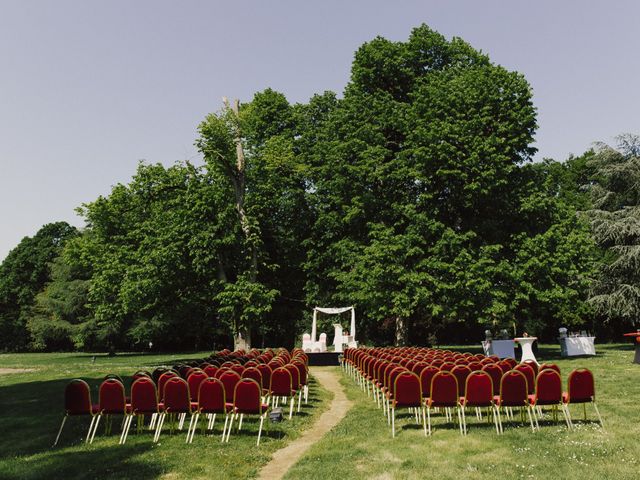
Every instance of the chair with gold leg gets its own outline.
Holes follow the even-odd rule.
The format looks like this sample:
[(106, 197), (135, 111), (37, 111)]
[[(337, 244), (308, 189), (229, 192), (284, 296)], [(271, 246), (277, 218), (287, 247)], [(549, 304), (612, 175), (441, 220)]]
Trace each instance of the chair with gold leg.
[(69, 416), (87, 416), (91, 417), (91, 421), (85, 442), (89, 442), (90, 438), (99, 408), (99, 405), (93, 405), (91, 401), (91, 394), (89, 385), (84, 381), (80, 379), (74, 379), (68, 383), (65, 389), (65, 413), (53, 446), (57, 445), (66, 422)]

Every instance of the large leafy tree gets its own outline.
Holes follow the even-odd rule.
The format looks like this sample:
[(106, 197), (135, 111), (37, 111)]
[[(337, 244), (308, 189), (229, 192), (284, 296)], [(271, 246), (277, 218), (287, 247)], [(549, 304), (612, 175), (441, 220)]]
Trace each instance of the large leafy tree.
[(26, 348), (30, 339), (28, 331), (26, 327), (36, 296), (50, 279), (50, 269), (49, 265), (60, 253), (66, 241), (78, 234), (77, 229), (65, 222), (58, 222), (45, 225), (32, 237), (25, 237), (7, 256), (0, 266), (0, 350), (18, 350)]
[(80, 265), (92, 271), (87, 303), (93, 314), (83, 329), (85, 348), (142, 348), (150, 341), (160, 348), (199, 348), (211, 346), (216, 334), (225, 334), (229, 329), (217, 312), (215, 297), (224, 289), (220, 266), (233, 260), (238, 231), (224, 199), (229, 187), (207, 172), (186, 163), (166, 168), (161, 165), (141, 165), (129, 185), (116, 185), (110, 194), (84, 206), (81, 210), (87, 221), (87, 228), (83, 235), (69, 246), (69, 256)]
[[(460, 39), (449, 41), (424, 25), (414, 30), (407, 42), (391, 42), (380, 37), (362, 46), (357, 52), (344, 98), (326, 121), (324, 137), (314, 146), (314, 199), (318, 214), (307, 264), (310, 275), (309, 298), (318, 301), (358, 299), (358, 305), (374, 323), (394, 322), (398, 344), (407, 340), (407, 324), (421, 322), (442, 324), (475, 322), (480, 311), (501, 311), (502, 293), (491, 294), (492, 279), (468, 278), (471, 271), (479, 275), (504, 266), (497, 245), (514, 227), (519, 198), (513, 188), (519, 165), (534, 152), (530, 145), (536, 124), (529, 86), (522, 76), (499, 67)], [(374, 271), (375, 258), (380, 258), (380, 275), (366, 276), (364, 271)], [(494, 270), (494, 276), (507, 275)], [(465, 296), (470, 289), (477, 294)]]
[(588, 211), (594, 238), (606, 252), (603, 264), (593, 285), (590, 301), (601, 315), (613, 325), (620, 327), (639, 326), (640, 320), (640, 137), (633, 135), (623, 135), (618, 138), (617, 149), (604, 144), (598, 144), (591, 164), (597, 170), (591, 188), (595, 208)]

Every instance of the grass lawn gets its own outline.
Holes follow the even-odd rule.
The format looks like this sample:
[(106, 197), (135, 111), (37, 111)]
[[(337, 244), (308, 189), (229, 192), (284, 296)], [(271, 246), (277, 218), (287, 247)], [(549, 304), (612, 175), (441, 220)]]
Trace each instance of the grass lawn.
[(182, 355), (155, 355), (121, 354), (114, 357), (98, 356), (92, 363), (92, 354), (0, 354), (0, 368), (32, 369), (33, 371), (0, 375), (0, 479), (42, 479), (111, 478), (140, 480), (154, 478), (179, 479), (210, 478), (251, 478), (270, 458), (272, 453), (294, 439), (327, 407), (332, 395), (310, 379), (309, 403), (290, 421), (270, 425), (268, 431), (263, 431), (260, 447), (256, 448), (257, 419), (245, 420), (241, 433), (232, 432), (229, 444), (220, 444), (220, 434), (224, 420), (216, 419), (216, 436), (204, 437), (199, 430), (192, 445), (185, 445), (186, 430), (172, 436), (164, 429), (158, 445), (152, 443), (152, 432), (145, 430), (142, 435), (135, 434), (135, 421), (125, 446), (118, 445), (119, 433), (119, 421), (114, 419), (113, 433), (106, 438), (102, 421), (92, 446), (83, 443), (89, 423), (88, 417), (68, 419), (58, 446), (51, 448), (63, 415), (63, 395), (65, 386), (71, 378), (82, 378), (92, 386), (92, 400), (97, 403), (97, 387), (106, 373), (116, 373), (124, 377), (132, 374), (135, 370), (175, 362), (179, 359), (203, 357), (209, 353)]
[[(309, 451), (286, 475), (286, 479), (421, 479), (425, 478), (448, 479), (518, 479), (522, 478), (545, 479), (640, 479), (640, 365), (631, 364), (633, 356), (631, 345), (597, 345), (598, 355), (593, 358), (560, 359), (558, 346), (541, 346), (537, 356), (539, 361), (554, 361), (560, 366), (565, 387), (568, 373), (574, 368), (588, 367), (595, 375), (597, 402), (606, 427), (604, 431), (595, 423), (576, 423), (576, 430), (568, 431), (563, 421), (557, 425), (550, 421), (542, 422), (540, 431), (533, 433), (528, 425), (506, 423), (503, 416), (504, 435), (498, 437), (492, 424), (480, 422), (472, 415), (467, 415), (469, 435), (461, 438), (457, 425), (445, 425), (441, 416), (435, 416), (433, 437), (424, 437), (422, 429), (405, 412), (396, 423), (396, 438), (392, 439), (382, 411), (345, 375), (342, 381), (354, 406), (340, 424)], [(574, 422), (582, 418), (582, 407), (575, 406), (571, 409)], [(592, 407), (588, 406), (589, 419), (595, 419)], [(480, 349), (464, 348), (461, 350), (476, 352)]]

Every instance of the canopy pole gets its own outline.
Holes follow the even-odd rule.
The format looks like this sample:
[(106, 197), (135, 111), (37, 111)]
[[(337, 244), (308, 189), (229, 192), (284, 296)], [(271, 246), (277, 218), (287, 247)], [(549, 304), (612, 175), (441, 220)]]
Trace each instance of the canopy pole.
[(316, 343), (317, 322), (317, 310), (318, 309), (314, 308), (313, 315), (312, 329), (311, 336), (311, 342)]
[(351, 319), (350, 330), (349, 334), (355, 339), (356, 332), (355, 315), (355, 308), (351, 306)]

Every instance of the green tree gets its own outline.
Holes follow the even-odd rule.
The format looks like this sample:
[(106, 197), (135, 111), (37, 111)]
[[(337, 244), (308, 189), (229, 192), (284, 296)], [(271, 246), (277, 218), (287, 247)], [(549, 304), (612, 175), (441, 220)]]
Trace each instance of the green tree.
[(91, 313), (87, 306), (88, 298), (90, 272), (76, 264), (65, 253), (66, 247), (61, 254), (51, 264), (51, 280), (36, 297), (34, 306), (27, 322), (27, 327), (31, 336), (31, 348), (35, 350), (45, 350), (49, 351), (70, 350), (84, 347), (84, 337), (83, 328), (91, 317)]
[(594, 204), (594, 208), (588, 212), (594, 237), (598, 244), (606, 252), (604, 260), (592, 289), (591, 303), (610, 325), (620, 328), (635, 327), (640, 324), (640, 236), (640, 136), (627, 134), (618, 137), (617, 149), (604, 144), (598, 144), (591, 165), (597, 170), (591, 189)]
[[(323, 134), (314, 133), (316, 140), (309, 163), (313, 166), (311, 197), (317, 217), (309, 242), (307, 291), (310, 302), (347, 301), (347, 297), (358, 300), (357, 307), (375, 322), (395, 321), (395, 340), (400, 344), (412, 337), (411, 325), (477, 325), (478, 316), (489, 316), (508, 302), (502, 289), (492, 293), (489, 280), (479, 278), (490, 270), (508, 269), (503, 257), (510, 252), (501, 246), (517, 228), (516, 222), (521, 194), (513, 189), (519, 174), (518, 165), (529, 159), (534, 150), (530, 146), (536, 124), (530, 89), (523, 77), (490, 63), (489, 59), (458, 38), (450, 41), (423, 25), (414, 30), (407, 42), (391, 42), (380, 37), (362, 46), (356, 54), (350, 82), (342, 99), (321, 126)], [(492, 276), (509, 276), (509, 272), (493, 271)], [(478, 277), (468, 278), (473, 271)]]
[(0, 266), (0, 330), (2, 334), (0, 338), (0, 350), (21, 350), (27, 348), (29, 341), (29, 334), (26, 327), (36, 296), (50, 279), (50, 270), (49, 265), (60, 253), (66, 241), (78, 234), (77, 229), (65, 222), (57, 222), (44, 225), (33, 237), (25, 237), (7, 256)]
[(128, 185), (116, 185), (108, 197), (101, 197), (80, 209), (87, 222), (86, 232), (69, 246), (69, 254), (78, 264), (92, 272), (88, 300), (92, 316), (82, 329), (84, 348), (142, 348), (151, 340), (158, 348), (168, 349), (209, 347), (217, 334), (227, 333), (228, 327), (216, 311), (216, 295), (222, 291), (219, 265), (234, 261), (238, 231), (225, 200), (229, 188), (204, 170), (185, 163), (166, 168), (161, 165), (139, 165), (137, 173)]

